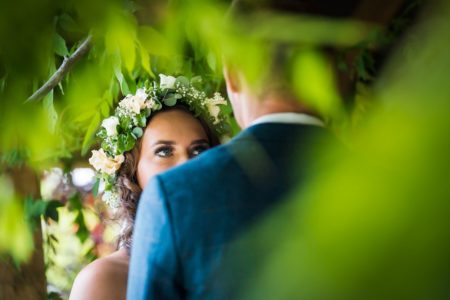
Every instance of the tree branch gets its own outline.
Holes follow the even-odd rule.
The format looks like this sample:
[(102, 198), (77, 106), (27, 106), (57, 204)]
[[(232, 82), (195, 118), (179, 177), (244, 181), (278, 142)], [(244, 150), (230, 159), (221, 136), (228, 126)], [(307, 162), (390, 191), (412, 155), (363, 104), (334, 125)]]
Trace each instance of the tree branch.
[(63, 62), (58, 69), (45, 84), (36, 91), (26, 100), (26, 103), (39, 100), (49, 93), (55, 86), (59, 84), (64, 77), (74, 65), (77, 62), (90, 50), (92, 37), (90, 34), (82, 43), (80, 46), (70, 57), (64, 58)]

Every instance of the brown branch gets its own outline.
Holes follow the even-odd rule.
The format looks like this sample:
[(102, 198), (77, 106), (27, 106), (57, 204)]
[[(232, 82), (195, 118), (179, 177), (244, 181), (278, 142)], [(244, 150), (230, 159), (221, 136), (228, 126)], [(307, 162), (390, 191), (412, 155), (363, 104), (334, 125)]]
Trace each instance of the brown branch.
[(45, 84), (36, 91), (26, 100), (26, 103), (39, 100), (48, 94), (53, 88), (57, 86), (73, 66), (77, 62), (90, 50), (92, 37), (90, 34), (82, 43), (79, 47), (71, 56), (64, 58), (63, 62), (58, 69)]

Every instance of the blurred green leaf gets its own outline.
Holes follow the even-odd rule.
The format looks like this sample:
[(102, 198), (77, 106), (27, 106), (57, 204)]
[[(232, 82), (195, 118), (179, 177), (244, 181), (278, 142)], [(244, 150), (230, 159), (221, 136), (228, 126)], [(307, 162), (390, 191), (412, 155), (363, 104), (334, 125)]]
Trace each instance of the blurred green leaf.
[(150, 58), (149, 54), (144, 47), (140, 44), (139, 46), (141, 63), (144, 69), (150, 76), (155, 77), (155, 76), (152, 70), (151, 69), (150, 62)]
[(68, 201), (69, 205), (68, 207), (70, 211), (77, 211), (82, 209), (82, 199), (81, 199), (79, 194), (77, 193), (70, 197)]
[(51, 219), (58, 223), (59, 220), (59, 214), (57, 208), (65, 206), (61, 202), (56, 200), (52, 200), (47, 203), (46, 209), (43, 215), (47, 219)]
[(43, 101), (44, 110), (46, 111), (49, 120), (50, 130), (53, 134), (55, 132), (56, 126), (58, 119), (58, 115), (54, 107), (54, 103), (53, 102), (54, 98), (53, 96), (54, 94), (52, 89), (44, 98)]
[(54, 38), (54, 49), (55, 53), (63, 57), (68, 56), (69, 54), (69, 52), (67, 48), (65, 40), (59, 35), (60, 34), (55, 33)]
[(92, 188), (92, 193), (94, 197), (97, 197), (100, 184), (100, 178), (96, 178), (95, 182)]
[(142, 45), (147, 51), (149, 53), (153, 55), (162, 56), (169, 56), (172, 52), (167, 39), (163, 35), (153, 28), (148, 26), (140, 26), (138, 29), (138, 38)]
[(126, 96), (127, 95), (131, 93), (127, 82), (124, 77), (121, 71), (116, 69), (115, 72), (116, 77), (119, 82), (122, 95)]
[(64, 13), (58, 17), (58, 23), (61, 27), (64, 30), (70, 33), (75, 33), (80, 32), (80, 27), (69, 14), (65, 13)]
[(103, 118), (105, 118), (109, 116), (110, 112), (110, 108), (107, 100), (106, 100), (101, 104), (100, 108), (101, 114)]
[(293, 67), (294, 88), (298, 96), (298, 99), (301, 99), (319, 111), (324, 116), (335, 116), (341, 111), (341, 100), (337, 88), (337, 84), (332, 65), (319, 51), (312, 49), (303, 49), (298, 52)]
[(75, 222), (78, 226), (78, 228), (76, 234), (79, 239), (81, 243), (83, 243), (89, 238), (90, 234), (85, 222), (84, 215), (82, 210), (79, 210), (77, 216), (75, 220)]
[(100, 123), (100, 113), (96, 112), (94, 115), (85, 135), (82, 146), (81, 155), (85, 155), (89, 149), (91, 145), (92, 139)]
[(178, 83), (185, 87), (189, 87), (190, 83), (189, 79), (187, 77), (183, 76), (178, 76), (175, 83)]
[(33, 243), (32, 234), (26, 220), (25, 211), (21, 201), (15, 197), (14, 187), (11, 180), (5, 175), (0, 175), (0, 190), (2, 191), (0, 194), (0, 253), (6, 253), (12, 256), (18, 262), (26, 261), (30, 256), (33, 250)]
[(132, 72), (136, 63), (136, 19), (126, 11), (111, 7), (108, 11), (109, 15), (108, 22), (105, 28), (104, 38), (105, 42), (106, 51), (110, 54), (114, 56), (118, 54), (125, 69), (130, 73)]

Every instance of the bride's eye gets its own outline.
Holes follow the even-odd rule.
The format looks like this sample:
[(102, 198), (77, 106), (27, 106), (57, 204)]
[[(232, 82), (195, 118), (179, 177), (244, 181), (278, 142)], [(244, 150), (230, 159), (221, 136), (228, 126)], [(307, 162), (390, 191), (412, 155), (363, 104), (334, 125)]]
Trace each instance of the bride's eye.
[(166, 147), (161, 147), (156, 149), (155, 151), (155, 155), (162, 158), (165, 158), (173, 156), (173, 148), (168, 146), (164, 146)]
[(203, 152), (209, 149), (211, 147), (207, 144), (203, 144), (201, 145), (197, 145), (193, 147), (190, 151), (190, 157), (194, 157), (199, 155)]

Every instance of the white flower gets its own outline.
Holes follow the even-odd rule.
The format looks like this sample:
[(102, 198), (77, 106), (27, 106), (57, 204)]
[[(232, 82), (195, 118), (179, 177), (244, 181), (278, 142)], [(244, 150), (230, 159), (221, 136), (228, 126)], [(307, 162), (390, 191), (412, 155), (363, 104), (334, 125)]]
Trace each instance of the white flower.
[(115, 116), (113, 116), (103, 120), (102, 125), (106, 130), (108, 136), (113, 136), (117, 135), (117, 125), (119, 125), (119, 119)]
[[(140, 103), (144, 103), (148, 96), (148, 94), (146, 93), (144, 88), (141, 88), (137, 90), (135, 96), (134, 96), (137, 100), (135, 101), (138, 101)], [(144, 106), (143, 104), (142, 106)]]
[(107, 190), (107, 191), (104, 192), (102, 196), (102, 200), (111, 207), (111, 208), (116, 209), (119, 207), (119, 200), (120, 200), (119, 196), (117, 192)]
[(150, 99), (146, 102), (146, 107), (152, 109), (154, 108), (152, 107), (154, 107), (156, 103), (154, 99), (152, 98)]
[(145, 109), (148, 105), (146, 102), (148, 95), (145, 91), (145, 89), (141, 88), (142, 89), (138, 89), (135, 95), (128, 95), (119, 103), (119, 107), (121, 107), (135, 114), (139, 114), (144, 107)]
[(220, 109), (219, 105), (227, 105), (227, 103), (225, 99), (219, 94), (221, 93), (215, 93), (213, 98), (209, 98), (205, 99), (205, 104), (208, 110), (210, 115), (214, 118), (214, 124), (216, 124), (220, 122), (219, 118), (218, 118), (220, 111)]
[(115, 173), (120, 167), (124, 160), (124, 156), (122, 155), (118, 155), (113, 158), (108, 157), (102, 148), (101, 150), (93, 150), (92, 152), (92, 156), (89, 160), (89, 162), (97, 171), (105, 173), (110, 175), (114, 175)]
[(165, 89), (174, 88), (175, 84), (176, 78), (172, 76), (167, 76), (163, 74), (159, 74), (160, 78), (160, 85), (161, 89)]
[(40, 187), (41, 191), (41, 195), (44, 200), (58, 199), (55, 194), (60, 194), (59, 191), (63, 189), (64, 185), (64, 174), (62, 169), (58, 168), (54, 168), (49, 171), (44, 172), (44, 177), (42, 178)]

